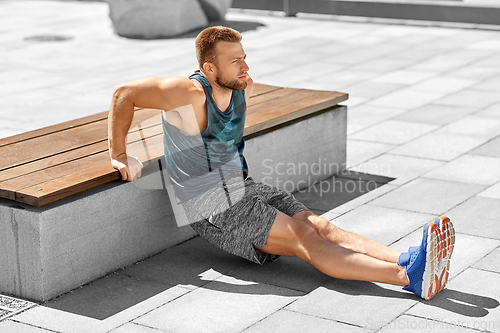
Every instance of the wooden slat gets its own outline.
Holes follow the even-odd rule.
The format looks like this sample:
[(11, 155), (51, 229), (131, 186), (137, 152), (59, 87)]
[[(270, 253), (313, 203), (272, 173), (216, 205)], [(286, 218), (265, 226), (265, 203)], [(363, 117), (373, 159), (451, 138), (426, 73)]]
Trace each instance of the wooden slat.
[[(115, 170), (109, 162), (109, 157), (105, 156), (101, 163), (88, 160), (81, 163), (87, 167), (67, 175), (17, 191), (14, 200), (35, 206), (42, 206), (106, 183), (121, 178), (119, 171)], [(154, 159), (163, 156), (163, 137), (160, 135), (147, 139), (147, 145), (150, 149), (146, 152), (143, 148), (143, 142), (137, 142), (129, 147), (129, 152), (143, 162), (147, 162), (148, 158)]]
[[(93, 144), (100, 141), (107, 140), (107, 119), (103, 119), (87, 124), (83, 124), (77, 127), (65, 128), (62, 130), (39, 136), (29, 140), (20, 141), (1, 147), (0, 148), (0, 171), (51, 156), (55, 155), (81, 147)], [(132, 126), (136, 126), (140, 123), (158, 114), (159, 110), (147, 109), (136, 112)]]
[(100, 113), (85, 117), (65, 122), (47, 127), (23, 133), (5, 138), (0, 139), (0, 147), (1, 147), (15, 143), (33, 139), (38, 137), (47, 135), (72, 128), (74, 128), (94, 122), (102, 120), (107, 119), (109, 111), (105, 111)]
[(251, 99), (259, 95), (271, 92), (277, 90), (283, 89), (285, 88), (275, 86), (259, 84), (255, 83), (254, 86), (252, 94), (251, 93), (250, 99)]
[[(13, 193), (28, 187), (32, 187), (61, 177), (65, 175), (69, 175), (98, 164), (102, 163), (109, 162), (109, 155), (106, 142), (106, 148), (100, 151), (90, 155), (86, 155), (80, 158), (58, 164), (42, 169), (28, 173), (0, 182), (0, 197), (14, 199)], [(144, 150), (141, 138), (144, 136), (146, 144), (151, 144), (148, 139), (157, 136), (161, 137), (162, 131), (161, 125), (157, 125), (143, 130), (142, 133), (138, 132), (132, 133), (129, 138), (130, 143), (126, 148), (132, 152)], [(158, 139), (154, 139), (154, 145)]]
[(311, 114), (333, 106), (347, 99), (348, 95), (343, 93), (324, 91), (316, 91), (312, 92), (308, 90), (301, 89), (289, 94), (270, 100), (265, 103), (261, 103), (248, 107), (245, 128), (245, 135), (251, 135), (260, 131), (264, 131), (273, 127)]
[[(107, 145), (107, 112), (106, 112), (33, 131), (0, 140), (0, 197), (7, 198), (35, 206), (41, 206), (81, 192), (94, 187), (120, 178), (119, 172), (110, 166)], [(347, 99), (347, 94), (325, 91), (284, 88), (259, 84), (255, 84), (253, 93), (249, 100), (245, 130), (245, 137), (316, 112), (326, 109)], [(160, 110), (138, 109), (135, 114), (132, 126), (133, 130), (129, 133), (127, 151), (144, 162), (154, 160), (163, 156), (163, 145)]]

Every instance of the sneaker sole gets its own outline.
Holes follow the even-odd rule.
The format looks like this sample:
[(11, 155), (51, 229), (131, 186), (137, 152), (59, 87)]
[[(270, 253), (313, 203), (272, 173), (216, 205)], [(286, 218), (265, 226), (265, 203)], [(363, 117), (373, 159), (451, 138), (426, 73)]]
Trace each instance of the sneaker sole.
[(427, 248), (426, 267), (423, 278), (422, 294), (421, 297), (428, 300), (444, 289), (448, 281), (450, 264), (450, 259), (453, 252), (455, 239), (455, 233), (453, 225), (448, 217), (440, 216), (438, 223), (429, 223)]
[(445, 287), (448, 281), (451, 256), (453, 252), (455, 240), (455, 231), (452, 223), (449, 218), (444, 216), (439, 217), (440, 222), (439, 224), (440, 234), (438, 246), (438, 273), (435, 277), (436, 289), (436, 293), (442, 291)]

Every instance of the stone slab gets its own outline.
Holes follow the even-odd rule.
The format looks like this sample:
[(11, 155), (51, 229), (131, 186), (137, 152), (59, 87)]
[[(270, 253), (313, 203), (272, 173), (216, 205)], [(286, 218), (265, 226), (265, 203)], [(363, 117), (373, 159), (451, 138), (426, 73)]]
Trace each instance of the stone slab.
[(389, 120), (373, 126), (369, 128), (350, 135), (350, 139), (374, 142), (379, 142), (391, 144), (403, 144), (434, 130), (439, 126), (426, 124), (392, 120)]
[(389, 154), (384, 154), (352, 168), (352, 170), (361, 172), (394, 178), (390, 183), (392, 185), (402, 185), (418, 177), (427, 172), (443, 165), (442, 161), (433, 160), (421, 158), (417, 158), (406, 156)]
[(487, 197), (496, 199), (500, 199), (500, 182), (491, 186), (485, 190), (478, 194), (478, 196)]
[[(500, 137), (497, 137), (486, 143), (478, 148), (471, 151), (470, 154), (477, 155), (489, 156), (496, 157), (500, 158)], [(499, 109), (500, 111), (500, 107), (499, 105)]]
[(453, 220), (456, 228), (460, 228), (467, 234), (489, 238), (500, 239), (500, 200), (496, 199), (478, 196), (475, 196), (446, 212), (446, 216), (453, 216)]
[(478, 184), (490, 186), (500, 181), (500, 158), (494, 157), (474, 155), (465, 154), (456, 159), (425, 174), (423, 176), (427, 178), (439, 179), (460, 182), (474, 184)]
[(444, 161), (449, 161), (487, 142), (487, 139), (476, 137), (467, 136), (451, 133), (446, 133), (440, 130), (437, 130), (398, 147), (390, 152), (394, 154), (432, 159)]
[(500, 273), (500, 248), (497, 248), (491, 252), (486, 256), (473, 265), (474, 268)]
[(372, 331), (331, 320), (314, 316), (298, 313), (286, 310), (281, 310), (274, 313), (270, 316), (250, 327), (243, 332), (248, 333), (274, 332), (278, 333), (299, 332), (308, 332), (313, 329), (315, 333), (329, 333), (333, 332), (354, 333), (367, 333)]
[(457, 326), (478, 330), (492, 332), (500, 332), (500, 290), (497, 282), (500, 277), (498, 273), (484, 271), (470, 268), (448, 283), (447, 288), (432, 299), (431, 302), (418, 304), (406, 313), (425, 318), (430, 318)]
[(439, 319), (433, 320), (435, 319), (426, 318), (410, 315), (402, 315), (390, 323), (378, 332), (382, 333), (395, 332), (428, 333), (441, 332), (445, 332), (452, 331), (450, 332), (469, 333), (475, 333), (478, 331), (473, 329), (445, 323)]
[(332, 280), (296, 301), (286, 307), (284, 309), (304, 314), (337, 321), (372, 330), (377, 330), (394, 320), (399, 314), (407, 310), (418, 302), (417, 297), (404, 291), (400, 287), (360, 281), (341, 280), (333, 279)]
[(297, 299), (304, 293), (278, 287), (261, 284), (252, 281), (235, 279), (229, 276), (224, 276), (210, 283), (164, 305), (134, 320), (134, 323), (168, 331), (181, 332), (239, 332), (263, 319)]
[(411, 211), (440, 215), (446, 212), (465, 201), (484, 189), (486, 186), (422, 178), (418, 178), (372, 201), (371, 204)]

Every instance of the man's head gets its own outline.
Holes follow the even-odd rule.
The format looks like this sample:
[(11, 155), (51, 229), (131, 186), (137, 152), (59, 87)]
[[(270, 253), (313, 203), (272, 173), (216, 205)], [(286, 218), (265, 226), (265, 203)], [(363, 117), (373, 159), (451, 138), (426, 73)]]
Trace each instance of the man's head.
[(213, 77), (215, 83), (222, 87), (235, 90), (242, 90), (246, 88), (247, 83), (246, 79), (247, 75), (248, 67), (245, 61), (246, 56), (243, 50), (241, 43), (242, 35), (237, 31), (228, 27), (217, 26), (210, 27), (202, 31), (197, 37), (195, 42), (197, 58), (201, 71), (207, 76)]

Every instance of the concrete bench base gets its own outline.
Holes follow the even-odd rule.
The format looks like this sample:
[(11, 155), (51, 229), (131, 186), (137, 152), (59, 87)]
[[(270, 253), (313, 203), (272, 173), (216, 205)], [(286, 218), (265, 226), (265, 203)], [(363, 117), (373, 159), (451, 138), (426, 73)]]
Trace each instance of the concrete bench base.
[[(117, 181), (43, 207), (33, 207), (0, 198), (0, 292), (36, 301), (45, 301), (120, 268), (159, 252), (195, 236), (195, 232), (188, 226), (179, 227), (176, 222), (167, 191), (141, 188), (140, 183), (127, 183)], [(327, 178), (332, 175), (316, 169), (315, 164), (344, 166), (345, 161), (347, 106), (336, 106), (314, 116), (255, 137), (248, 140), (245, 154), (249, 163), (251, 175), (257, 180), (290, 190), (292, 186), (299, 187), (313, 181)], [(158, 175), (153, 173), (145, 176), (141, 181), (146, 183)], [(290, 172), (291, 165), (302, 166), (302, 172)]]

